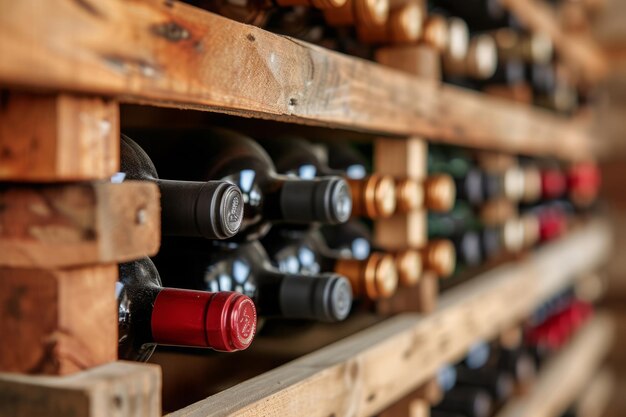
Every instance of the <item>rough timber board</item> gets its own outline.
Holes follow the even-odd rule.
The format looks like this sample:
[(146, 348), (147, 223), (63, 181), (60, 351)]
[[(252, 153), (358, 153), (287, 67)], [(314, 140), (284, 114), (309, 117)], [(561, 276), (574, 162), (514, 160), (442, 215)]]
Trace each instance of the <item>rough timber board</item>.
[(161, 415), (161, 372), (159, 366), (119, 361), (105, 365), (70, 376), (62, 377), (36, 376), (28, 376), (4, 373), (0, 373), (0, 415), (4, 417), (33, 417), (37, 416), (54, 417), (157, 417)]
[(59, 270), (0, 268), (0, 351), (0, 372), (12, 372), (28, 374), (66, 375), (117, 360), (117, 301), (115, 297), (115, 284), (119, 275), (116, 264)]
[(587, 324), (563, 350), (545, 366), (529, 394), (509, 402), (498, 414), (497, 417), (557, 417), (563, 414), (577, 398), (582, 395), (586, 386), (592, 382), (599, 365), (609, 350), (614, 329), (611, 320), (606, 316), (600, 315)]
[(175, 1), (139, 0), (48, 0), (0, 0), (0, 79), (0, 85), (70, 91), (111, 96), (118, 100), (215, 111), (255, 117), (405, 136), (418, 136), (473, 146), (530, 154), (549, 154), (567, 158), (588, 156), (591, 145), (587, 134), (552, 114), (525, 106), (416, 78), (376, 64), (344, 56), (295, 40), (275, 35), (254, 27), (243, 25)]
[(156, 254), (160, 243), (160, 209), (158, 186), (144, 181), (128, 181), (120, 184), (101, 182), (37, 185), (0, 184), (0, 266), (45, 268), (114, 263)]
[(498, 268), (444, 295), (436, 311), (425, 318), (417, 314), (402, 314), (299, 359), (169, 415), (173, 417), (232, 416), (287, 416), (302, 415), (304, 409), (310, 417), (345, 416), (369, 416), (375, 414), (427, 381), (442, 364), (459, 359), (476, 340), (491, 338), (529, 314), (538, 304), (568, 284), (575, 273), (596, 267), (607, 255), (610, 244), (610, 233), (607, 225), (601, 222), (593, 222), (559, 241), (551, 244), (518, 263)]
[(0, 94), (0, 181), (22, 181), (53, 182), (104, 179), (110, 177), (119, 170), (119, 107), (115, 101), (92, 97), (77, 96), (66, 94), (31, 94), (12, 91)]

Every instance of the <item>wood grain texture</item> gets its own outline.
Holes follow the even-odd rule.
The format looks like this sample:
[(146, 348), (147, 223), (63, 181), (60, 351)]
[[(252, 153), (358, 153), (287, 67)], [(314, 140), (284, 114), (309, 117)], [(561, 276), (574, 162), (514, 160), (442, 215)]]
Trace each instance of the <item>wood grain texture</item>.
[(615, 390), (615, 376), (612, 371), (607, 368), (603, 368), (597, 372), (586, 386), (578, 397), (576, 406), (576, 410), (579, 417), (599, 417), (604, 416), (612, 396)]
[(109, 263), (125, 261), (157, 253), (160, 242), (160, 209), (158, 188), (154, 183), (131, 181), (118, 184), (94, 182), (90, 183), (36, 186), (0, 185), (0, 266), (47, 268)]
[(160, 393), (161, 389), (161, 372), (159, 367), (154, 365), (125, 362), (115, 362), (69, 376), (62, 377), (40, 376), (29, 376), (0, 373), (0, 415), (7, 417), (43, 416), (50, 417), (161, 417)]
[(345, 339), (169, 415), (173, 417), (228, 416), (292, 416), (305, 414), (311, 417), (346, 416), (370, 416), (380, 411), (429, 380), (442, 365), (460, 359), (474, 342), (495, 337), (498, 333), (525, 317), (543, 301), (569, 284), (575, 272), (596, 267), (604, 258), (610, 243), (610, 230), (603, 222), (593, 222), (568, 236), (539, 250), (524, 261), (498, 268), (450, 291), (443, 296), (436, 311), (426, 317), (413, 313), (401, 314)]
[(65, 375), (116, 360), (117, 356), (117, 302), (115, 296), (115, 284), (118, 274), (116, 265), (58, 270), (0, 268), (0, 320), (0, 371), (33, 374), (50, 374)]
[(252, 117), (344, 128), (386, 135), (418, 136), (476, 147), (492, 148), (513, 152), (554, 155), (565, 158), (587, 157), (591, 144), (587, 133), (570, 125), (567, 120), (544, 111), (421, 79), (362, 60), (348, 57), (296, 40), (275, 35), (254, 27), (243, 25), (175, 1), (145, 0), (58, 0), (42, 2), (38, 0), (0, 0), (0, 56), (11, 58), (0, 60), (0, 84), (79, 92), (109, 96), (119, 100), (229, 113)]
[(610, 348), (614, 325), (608, 316), (599, 315), (583, 327), (571, 342), (558, 355), (545, 365), (528, 395), (508, 402), (496, 417), (559, 417), (575, 401), (592, 379), (600, 363)]
[(512, 12), (521, 22), (534, 31), (544, 33), (551, 38), (557, 51), (568, 65), (580, 70), (584, 79), (591, 82), (597, 82), (606, 76), (608, 72), (608, 61), (602, 50), (589, 34), (568, 33), (561, 27), (554, 9), (544, 0), (501, 0), (502, 4)]
[(102, 179), (109, 177), (119, 170), (119, 107), (115, 101), (62, 94), (31, 94), (12, 91), (3, 95), (0, 105), (0, 180), (50, 182)]

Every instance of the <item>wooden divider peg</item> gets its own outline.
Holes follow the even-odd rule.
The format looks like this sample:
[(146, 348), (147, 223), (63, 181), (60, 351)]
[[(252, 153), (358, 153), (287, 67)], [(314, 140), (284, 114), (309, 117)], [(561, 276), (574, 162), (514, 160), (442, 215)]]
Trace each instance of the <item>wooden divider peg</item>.
[(160, 242), (160, 209), (157, 185), (145, 182), (130, 181), (119, 184), (101, 182), (36, 186), (0, 185), (0, 266), (39, 268), (52, 268), (112, 263), (130, 260), (157, 253)]
[[(408, 178), (423, 181), (427, 174), (427, 143), (421, 138), (412, 137), (404, 139), (377, 139), (375, 143), (374, 162), (376, 171), (397, 178)], [(378, 220), (374, 229), (376, 242), (383, 247), (392, 250), (424, 247), (427, 241), (426, 209), (421, 209), (404, 214), (397, 214), (390, 218)], [(441, 77), (440, 58), (437, 50), (427, 45), (414, 45), (410, 46), (380, 48), (377, 53), (377, 58), (382, 64), (438, 82)], [(392, 299), (380, 301), (377, 305), (378, 311), (383, 314), (390, 314), (406, 311), (429, 312), (435, 310), (438, 290), (438, 277), (430, 271), (426, 271), (418, 283), (412, 287), (400, 289)]]
[(64, 94), (36, 94), (11, 91), (0, 93), (0, 181), (13, 181), (48, 182), (89, 180), (109, 177), (119, 170), (119, 108), (117, 102), (103, 99)]

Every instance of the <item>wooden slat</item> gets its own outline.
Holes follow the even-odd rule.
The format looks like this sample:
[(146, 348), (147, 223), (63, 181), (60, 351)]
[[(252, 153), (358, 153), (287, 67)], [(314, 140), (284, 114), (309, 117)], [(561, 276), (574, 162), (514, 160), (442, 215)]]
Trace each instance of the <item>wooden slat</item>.
[(569, 345), (545, 366), (528, 395), (509, 402), (499, 413), (497, 417), (559, 417), (575, 401), (592, 379), (599, 364), (609, 350), (612, 341), (613, 323), (607, 316), (599, 315), (584, 327)]
[(576, 409), (579, 417), (599, 417), (603, 416), (608, 406), (615, 389), (615, 377), (609, 369), (604, 368), (599, 371), (588, 384), (577, 400)]
[(108, 178), (119, 170), (119, 107), (115, 101), (64, 94), (31, 94), (15, 92), (8, 92), (1, 98), (0, 113), (0, 181), (27, 181), (50, 182), (87, 180)]
[(420, 79), (363, 60), (347, 57), (296, 40), (274, 35), (254, 27), (243, 25), (175, 1), (139, 0), (58, 0), (42, 2), (38, 0), (0, 0), (0, 56), (10, 59), (0, 59), (0, 85), (32, 87), (106, 95), (120, 100), (231, 113), (246, 116), (352, 129), (387, 135), (420, 136), (477, 147), (532, 154), (548, 154), (566, 158), (589, 156), (590, 140), (586, 133), (553, 114), (502, 100)]
[(344, 416), (371, 416), (429, 380), (442, 365), (460, 359), (470, 346), (478, 340), (490, 339), (526, 316), (544, 300), (569, 284), (574, 273), (594, 268), (605, 258), (610, 242), (610, 230), (604, 222), (593, 222), (562, 239), (543, 248), (523, 261), (498, 268), (452, 290), (443, 296), (436, 311), (427, 316), (412, 313), (402, 314), (260, 376), (171, 414), (170, 417), (231, 416), (286, 416), (305, 415), (313, 417)]
[(554, 9), (544, 0), (501, 0), (502, 4), (506, 7), (524, 24), (528, 26), (531, 30), (544, 33), (551, 38), (556, 49), (566, 62), (583, 71), (583, 77), (588, 81), (595, 82), (605, 77), (608, 72), (608, 61), (599, 45), (587, 34), (567, 33), (561, 28)]
[(33, 374), (46, 374), (65, 375), (116, 360), (117, 356), (117, 302), (115, 298), (115, 284), (118, 274), (117, 265), (110, 265), (58, 270), (0, 268), (0, 351), (0, 371)]
[(157, 185), (146, 182), (131, 181), (118, 184), (100, 182), (37, 186), (0, 185), (0, 266), (46, 268), (110, 263), (124, 261), (155, 254), (160, 244), (160, 209)]
[(27, 376), (12, 374), (0, 374), (0, 415), (7, 417), (39, 416), (54, 417), (84, 416), (93, 417), (161, 417), (160, 393), (161, 389), (161, 372), (159, 366), (126, 362), (116, 362), (66, 377)]

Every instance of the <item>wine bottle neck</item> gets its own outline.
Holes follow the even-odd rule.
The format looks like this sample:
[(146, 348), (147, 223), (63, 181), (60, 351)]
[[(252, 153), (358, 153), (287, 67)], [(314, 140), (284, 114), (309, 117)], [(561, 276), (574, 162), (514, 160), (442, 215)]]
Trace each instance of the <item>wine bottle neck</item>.
[(295, 319), (305, 319), (331, 322), (340, 321), (346, 318), (349, 312), (352, 301), (352, 288), (346, 278), (333, 274), (328, 274), (321, 276), (309, 276), (294, 274), (286, 274), (275, 271), (265, 270), (258, 278), (256, 301), (260, 315), (273, 316)]
[(284, 176), (272, 176), (266, 195), (264, 210), (265, 217), (270, 220), (277, 220), (292, 223), (305, 223), (318, 222), (330, 224), (337, 224), (347, 221), (352, 210), (352, 201), (349, 187), (343, 178), (336, 177), (324, 177), (307, 180), (291, 178)]

